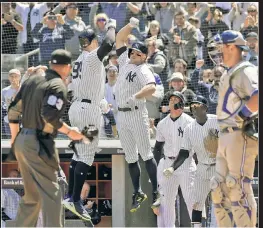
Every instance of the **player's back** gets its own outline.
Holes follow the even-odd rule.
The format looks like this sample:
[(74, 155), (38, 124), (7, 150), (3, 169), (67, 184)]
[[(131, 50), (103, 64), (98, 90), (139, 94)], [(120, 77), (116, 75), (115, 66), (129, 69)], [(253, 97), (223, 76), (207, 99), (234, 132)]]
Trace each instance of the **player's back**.
[(72, 80), (74, 91), (74, 98), (81, 99), (89, 99), (93, 103), (99, 104), (102, 99), (103, 99), (104, 93), (105, 84), (106, 76), (105, 70), (103, 64), (99, 59), (97, 53), (98, 48), (90, 52), (83, 51), (75, 62), (72, 72)]

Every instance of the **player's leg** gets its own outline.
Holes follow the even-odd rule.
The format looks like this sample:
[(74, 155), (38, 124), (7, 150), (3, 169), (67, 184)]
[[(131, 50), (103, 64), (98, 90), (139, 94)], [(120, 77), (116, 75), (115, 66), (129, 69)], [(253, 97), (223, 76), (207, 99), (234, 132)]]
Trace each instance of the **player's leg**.
[(122, 147), (125, 154), (125, 160), (127, 161), (130, 175), (134, 189), (134, 192), (132, 198), (132, 206), (130, 212), (134, 212), (138, 209), (139, 209), (142, 202), (147, 199), (147, 195), (143, 193), (142, 189), (141, 188), (141, 169), (139, 163), (138, 151), (137, 147), (136, 142), (133, 135), (131, 130), (132, 126), (129, 125), (130, 121), (128, 115), (127, 117), (127, 113), (120, 112), (118, 115), (119, 121), (119, 136)]
[(138, 148), (138, 151), (142, 158), (145, 162), (145, 166), (149, 177), (151, 181), (152, 186), (153, 200), (154, 204), (159, 197), (159, 194), (157, 188), (157, 164), (154, 158), (151, 147), (150, 140), (150, 129), (148, 117), (144, 110), (143, 111), (139, 110), (138, 111), (133, 117), (134, 128), (133, 129), (133, 135), (136, 141), (136, 144)]
[(253, 177), (255, 162), (256, 157), (258, 153), (258, 142), (246, 137), (244, 139), (241, 131), (237, 131), (226, 135), (224, 139), (228, 138), (228, 144), (226, 152), (227, 159), (229, 170), (229, 172), (226, 178), (226, 183), (229, 190), (229, 197), (231, 201), (231, 206), (233, 215), (235, 222), (238, 227), (255, 227), (256, 223), (257, 205), (254, 197), (253, 190), (251, 185), (251, 181)]
[(225, 179), (226, 176), (228, 172), (227, 162), (226, 160), (225, 153), (226, 147), (223, 140), (222, 141), (222, 137), (219, 138), (218, 147), (216, 161), (216, 171), (215, 176), (211, 178), (210, 184), (212, 201), (213, 201), (216, 220), (219, 227), (232, 227), (234, 226), (234, 222), (233, 217), (231, 210), (231, 204), (229, 198), (228, 199), (229, 192), (226, 186)]

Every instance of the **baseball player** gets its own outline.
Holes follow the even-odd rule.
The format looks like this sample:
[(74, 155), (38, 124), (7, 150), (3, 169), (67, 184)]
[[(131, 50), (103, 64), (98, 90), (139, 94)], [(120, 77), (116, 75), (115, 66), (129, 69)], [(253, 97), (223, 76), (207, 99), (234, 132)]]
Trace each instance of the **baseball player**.
[(175, 211), (175, 202), (179, 186), (181, 187), (183, 196), (186, 203), (190, 218), (192, 212), (191, 195), (196, 169), (196, 165), (191, 153), (182, 165), (182, 166), (173, 173), (173, 177), (167, 178), (159, 173), (168, 168), (174, 163), (174, 161), (178, 158), (185, 132), (185, 127), (189, 124), (193, 122), (193, 118), (183, 112), (185, 100), (181, 92), (175, 91), (169, 96), (169, 102), (170, 114), (158, 123), (157, 128), (156, 145), (155, 143), (154, 153), (156, 157), (161, 154), (162, 148), (164, 149), (164, 158), (161, 159), (158, 165), (158, 182), (161, 195), (160, 201), (156, 201), (154, 211), (158, 215), (157, 218), (158, 227), (175, 227), (176, 216)]
[(172, 165), (167, 169), (164, 170), (164, 175), (167, 177), (171, 177), (175, 170), (177, 170), (191, 154), (192, 149), (196, 153), (198, 161), (197, 170), (194, 182), (194, 186), (191, 194), (193, 197), (192, 206), (193, 204), (192, 218), (192, 222), (194, 225), (194, 227), (201, 227), (202, 215), (202, 211), (205, 205), (205, 202), (210, 191), (210, 178), (214, 175), (215, 171), (216, 154), (217, 150), (218, 140), (218, 136), (219, 130), (217, 122), (217, 115), (207, 114), (208, 106), (208, 101), (202, 96), (197, 96), (190, 104), (190, 108), (191, 112), (196, 119), (188, 125), (184, 130), (183, 140), (179, 154), (179, 155)]
[(155, 91), (155, 78), (147, 65), (145, 64), (147, 56), (147, 48), (143, 43), (139, 42), (133, 43), (131, 48), (127, 49), (125, 41), (133, 28), (138, 27), (139, 20), (135, 18), (131, 18), (130, 23), (123, 27), (118, 33), (116, 37), (116, 44), (119, 66), (119, 75), (115, 89), (115, 96), (118, 109), (118, 125), (119, 137), (125, 154), (125, 158), (128, 163), (130, 174), (134, 188), (134, 193), (132, 199), (132, 205), (131, 212), (135, 212), (143, 201), (147, 199), (141, 188), (140, 177), (140, 168), (138, 160), (138, 154), (140, 154), (145, 163), (148, 174), (152, 184), (153, 202), (158, 198), (157, 183), (157, 165), (152, 152), (150, 142), (150, 134), (148, 117), (148, 113), (146, 107), (146, 101), (145, 97), (152, 95)]
[[(73, 101), (68, 113), (71, 125), (79, 128), (80, 130), (89, 125), (93, 125), (95, 128), (100, 129), (101, 117), (100, 103), (104, 96), (104, 89), (106, 77), (104, 67), (102, 61), (105, 56), (111, 51), (115, 41), (115, 35), (116, 21), (111, 19), (110, 19), (106, 25), (107, 32), (102, 44), (98, 47), (97, 37), (92, 29), (89, 29), (80, 34), (79, 38), (80, 44), (83, 50), (81, 54), (76, 61), (72, 73), (72, 83), (74, 96)], [(89, 221), (90, 217), (86, 210), (83, 207), (80, 200), (80, 195), (83, 184), (94, 160), (95, 153), (99, 151), (98, 144), (99, 138), (95, 137), (90, 144), (81, 143), (77, 143), (74, 145), (79, 155), (74, 154), (69, 168), (69, 182), (68, 193), (63, 202), (64, 206), (84, 220)]]
[(223, 63), (228, 69), (222, 76), (220, 80), (217, 114), (220, 131), (216, 161), (216, 174), (211, 180), (212, 198), (215, 208), (215, 213), (218, 225), (224, 227), (233, 227), (234, 223), (238, 227), (255, 227), (256, 223), (257, 205), (254, 196), (251, 184), (253, 177), (255, 163), (255, 159), (258, 154), (258, 143), (253, 131), (251, 117), (258, 112), (258, 72), (256, 67), (250, 63), (242, 60), (242, 50), (248, 50), (246, 42), (240, 32), (228, 30), (214, 38), (217, 45), (218, 52), (222, 55)]

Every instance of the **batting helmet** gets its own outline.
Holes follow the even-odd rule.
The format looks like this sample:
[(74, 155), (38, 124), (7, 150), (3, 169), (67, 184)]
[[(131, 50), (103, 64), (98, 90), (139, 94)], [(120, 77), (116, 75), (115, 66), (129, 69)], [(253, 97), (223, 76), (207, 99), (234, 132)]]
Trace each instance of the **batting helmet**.
[(86, 30), (79, 35), (79, 42), (81, 47), (84, 48), (90, 45), (93, 39), (96, 39), (97, 37), (93, 29), (90, 28)]
[(134, 50), (135, 50), (142, 53), (147, 55), (148, 53), (148, 49), (145, 44), (139, 41), (138, 41), (134, 43), (133, 43), (131, 48), (129, 49), (128, 56), (130, 59), (130, 55), (133, 49)]
[(198, 95), (193, 99), (194, 100), (190, 102), (190, 110), (192, 113), (191, 106), (191, 105), (197, 103), (198, 104), (202, 104), (206, 106), (208, 109), (208, 102), (206, 98), (200, 95)]
[(169, 101), (172, 96), (176, 96), (176, 97), (180, 98), (181, 101), (178, 103), (174, 105), (174, 109), (176, 110), (179, 109), (183, 109), (185, 105), (185, 99), (182, 93), (178, 91), (174, 91), (174, 92), (170, 94), (169, 99)]

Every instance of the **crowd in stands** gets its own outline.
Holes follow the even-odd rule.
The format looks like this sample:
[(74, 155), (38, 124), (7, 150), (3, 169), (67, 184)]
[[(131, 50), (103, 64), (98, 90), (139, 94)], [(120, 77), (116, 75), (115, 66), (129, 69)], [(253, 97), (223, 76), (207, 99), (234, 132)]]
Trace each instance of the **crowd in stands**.
[[(148, 57), (146, 61), (154, 75), (156, 80), (157, 89), (153, 96), (146, 98), (149, 120), (153, 138), (157, 123), (169, 113), (167, 96), (173, 91), (179, 91), (183, 93), (188, 104), (195, 95), (203, 95), (209, 102), (209, 113), (216, 114), (219, 80), (225, 69), (221, 66), (216, 66), (211, 60), (208, 53), (208, 45), (213, 36), (227, 30), (232, 29), (241, 32), (246, 40), (250, 50), (243, 53), (245, 59), (258, 66), (258, 2), (171, 2), (149, 3), (145, 2), (137, 3), (125, 2), (79, 3), (69, 2), (53, 3), (33, 2), (29, 3), (16, 2), (12, 3), (2, 3), (2, 17), (1, 21), (2, 39), (2, 54), (24, 54), (29, 53), (39, 48), (39, 52), (28, 55), (28, 67), (40, 65), (48, 66), (48, 62), (53, 51), (60, 48), (65, 49), (71, 52), (75, 61), (81, 52), (79, 44), (78, 35), (87, 28), (93, 28), (96, 32), (100, 44), (105, 36), (105, 25), (109, 18), (117, 19), (117, 33), (133, 16), (140, 20), (139, 28), (133, 30), (126, 43), (129, 48), (137, 40), (144, 42), (148, 48)], [(103, 61), (107, 75), (105, 87), (105, 98), (101, 103), (102, 115), (102, 136), (109, 138), (116, 138), (118, 127), (118, 114), (114, 96), (115, 83), (118, 79), (118, 62), (115, 48)], [(12, 69), (7, 75), (11, 85), (2, 89), (2, 129), (2, 133), (9, 136), (8, 124), (6, 113), (8, 106), (20, 87), (21, 74), (18, 70)]]

